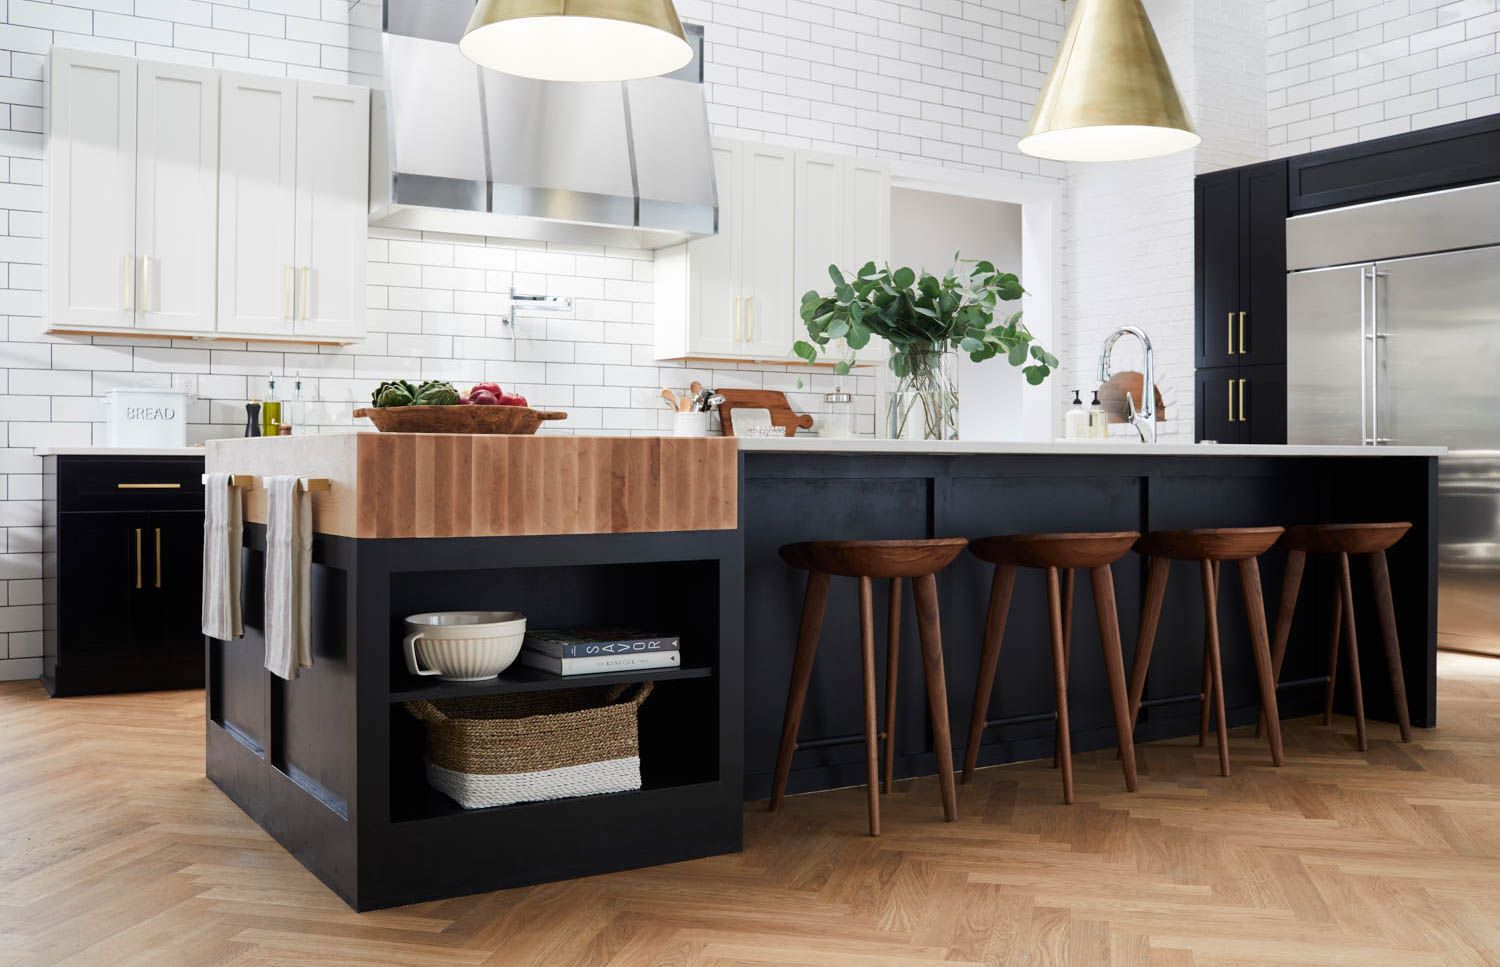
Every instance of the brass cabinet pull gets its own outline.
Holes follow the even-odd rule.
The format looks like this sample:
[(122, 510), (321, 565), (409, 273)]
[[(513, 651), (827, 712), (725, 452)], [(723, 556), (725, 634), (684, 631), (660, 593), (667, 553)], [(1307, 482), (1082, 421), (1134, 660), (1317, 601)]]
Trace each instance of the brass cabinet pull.
[(310, 305), (311, 301), (310, 292), (311, 279), (310, 274), (310, 267), (304, 266), (301, 269), (302, 293), (302, 309), (300, 317), (304, 322), (310, 318)]
[(1234, 341), (1234, 312), (1230, 310), (1227, 314), (1227, 322), (1226, 345), (1227, 355), (1231, 356), (1235, 354)]
[(139, 309), (143, 314), (151, 311), (152, 296), (150, 276), (151, 256), (141, 256), (142, 275), (141, 290), (138, 297)]
[(1246, 352), (1245, 347), (1245, 325), (1247, 312), (1243, 310), (1239, 312), (1239, 339), (1238, 352), (1243, 355)]
[(1234, 409), (1234, 379), (1226, 379), (1226, 396), (1228, 403), (1228, 421), (1232, 423), (1235, 422)]
[(161, 530), (159, 527), (154, 529), (155, 557), (155, 579), (154, 586), (160, 589), (162, 585), (161, 570)]
[(745, 342), (753, 342), (754, 315), (753, 308), (753, 295), (746, 298), (746, 331)]
[(1238, 402), (1239, 414), (1238, 422), (1248, 422), (1245, 413), (1245, 391), (1246, 379), (1241, 377), (1238, 381), (1238, 394), (1239, 398)]
[(142, 528), (135, 528), (135, 565), (136, 569), (135, 582), (135, 588), (139, 590), (142, 586), (141, 555)]
[(148, 490), (155, 489), (160, 490), (177, 489), (181, 489), (182, 484), (179, 482), (150, 482), (132, 483), (120, 482), (116, 484), (117, 489), (124, 490), (133, 489)]

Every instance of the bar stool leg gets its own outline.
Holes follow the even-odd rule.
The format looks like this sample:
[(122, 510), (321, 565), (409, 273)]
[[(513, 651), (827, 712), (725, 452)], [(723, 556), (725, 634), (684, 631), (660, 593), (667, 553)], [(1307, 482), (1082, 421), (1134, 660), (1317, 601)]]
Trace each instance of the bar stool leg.
[(884, 758), (884, 793), (890, 794), (892, 790), (895, 741), (896, 702), (901, 632), (901, 610), (902, 578), (896, 577), (889, 580), (887, 675), (885, 695), (885, 735)]
[(928, 702), (938, 767), (938, 776), (946, 821), (957, 821), (957, 812), (952, 747), (941, 640), (939, 609), (934, 575), (928, 574), (914, 578), (913, 593), (923, 656)]
[(1203, 594), (1211, 698), (1214, 704), (1217, 720), (1217, 735), (1221, 776), (1230, 776), (1227, 722), (1222, 681), (1217, 612), (1215, 570), (1215, 563), (1204, 559), (1201, 563), (1201, 579)]
[(1145, 597), (1133, 662), (1129, 687), (1129, 712), (1133, 742), (1133, 728), (1137, 722), (1150, 660), (1158, 627), (1170, 569), (1170, 560), (1158, 557), (1150, 559), (1147, 575)]
[(1261, 696), (1262, 709), (1266, 720), (1266, 731), (1273, 765), (1279, 767), (1284, 763), (1283, 746), (1277, 699), (1276, 675), (1273, 670), (1268, 638), (1265, 606), (1257, 558), (1251, 557), (1236, 562), (1251, 632), (1252, 646)]
[(1340, 569), (1339, 578), (1341, 593), (1344, 630), (1353, 695), (1358, 749), (1362, 752), (1368, 751), (1368, 745), (1359, 660), (1349, 561), (1348, 554), (1341, 552), (1338, 556)]
[(1325, 700), (1322, 724), (1326, 727), (1331, 725), (1337, 678), (1337, 670), (1342, 627), (1343, 608), (1342, 583), (1336, 579), (1334, 586), (1330, 641), (1328, 646), (1327, 683), (1325, 691)]
[(1057, 567), (1049, 567), (1046, 572), (1050, 630), (1052, 643), (1054, 670), (1054, 682), (1057, 706), (1057, 729), (1056, 740), (1059, 750), (1064, 802), (1070, 804), (1074, 803), (1069, 723), (1067, 699), (1067, 683), (1062, 631), (1061, 596)]
[(796, 737), (808, 690), (823, 619), (829, 582), (829, 574), (809, 570), (792, 671), (769, 808), (773, 812), (781, 807), (796, 746)]
[(1135, 792), (1137, 787), (1137, 775), (1124, 671), (1116, 600), (1111, 567), (1105, 565), (1092, 568), (1090, 572), (1101, 645), (1109, 684), (1117, 732), (1117, 739), (1127, 791)]
[[(1203, 659), (1203, 672), (1200, 685), (1200, 718), (1198, 740), (1198, 748), (1206, 746), (1206, 738), (1209, 730), (1210, 714), (1214, 697), (1214, 684), (1211, 672), (1212, 665), (1209, 654), (1209, 643), (1206, 625), (1205, 628)], [(1220, 577), (1220, 562), (1212, 561), (1212, 572), (1214, 599), (1217, 603)]]
[(865, 747), (868, 777), (867, 790), (870, 836), (880, 835), (879, 800), (879, 778), (875, 680), (874, 629), (871, 578), (862, 575), (859, 580), (859, 613), (864, 715)]
[[(1062, 596), (1063, 669), (1066, 675), (1070, 667), (1075, 573), (1073, 568), (1067, 568), (1062, 570)], [(1057, 742), (1055, 729), (1054, 742), (1053, 768), (1059, 767), (1059, 748)]]
[(978, 674), (964, 759), (962, 780), (965, 784), (971, 780), (976, 766), (993, 686), (1016, 573), (1015, 567), (1010, 565), (997, 565), (994, 571)]
[(1392, 688), (1392, 694), (1402, 742), (1411, 742), (1411, 728), (1395, 618), (1389, 572), (1384, 550), (1375, 552), (1369, 556), (1370, 572)]
[[(1276, 621), (1273, 632), (1271, 654), (1274, 679), (1278, 682), (1284, 663), (1291, 625), (1304, 572), (1306, 555), (1305, 551), (1295, 550), (1288, 551), (1285, 573), (1281, 589)], [(1258, 719), (1255, 734), (1258, 739), (1264, 727), (1265, 720), (1263, 711)]]

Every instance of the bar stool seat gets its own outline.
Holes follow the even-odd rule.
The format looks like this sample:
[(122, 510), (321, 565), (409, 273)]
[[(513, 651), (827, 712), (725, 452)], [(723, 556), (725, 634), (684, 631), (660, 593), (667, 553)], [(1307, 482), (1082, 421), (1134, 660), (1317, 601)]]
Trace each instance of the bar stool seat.
[(1387, 562), (1385, 552), (1412, 528), (1410, 521), (1303, 525), (1288, 527), (1278, 544), (1289, 552), (1273, 638), (1272, 652), (1273, 678), (1279, 681), (1308, 554), (1336, 555), (1339, 567), (1333, 602), (1333, 616), (1325, 688), (1324, 725), (1331, 724), (1340, 644), (1346, 642), (1358, 748), (1369, 751), (1354, 617), (1352, 584), (1349, 559), (1351, 555), (1367, 555), (1401, 741), (1411, 742), (1411, 728)]
[[(880, 834), (878, 740), (885, 739), (885, 792), (890, 793), (894, 761), (894, 737), (898, 658), (900, 642), (901, 588), (903, 579), (912, 579), (944, 816), (949, 822), (958, 819), (935, 575), (953, 561), (969, 542), (961, 537), (911, 540), (837, 541), (801, 542), (782, 546), (778, 553), (789, 566), (809, 572), (769, 807), (776, 812), (783, 803), (822, 625), (830, 576), (857, 577), (864, 707), (864, 741), (867, 755), (869, 831), (873, 837)], [(878, 578), (890, 581), (884, 732), (876, 731), (872, 581)]]
[[(1022, 534), (982, 538), (971, 543), (971, 553), (995, 566), (979, 670), (965, 753), (963, 781), (968, 782), (975, 771), (983, 731), (989, 726), (988, 711), (1017, 568), (1026, 567), (1046, 570), (1056, 703), (1056, 751), (1054, 764), (1061, 766), (1064, 802), (1073, 803), (1073, 789), (1067, 688), (1074, 568), (1090, 569), (1101, 646), (1114, 707), (1121, 759), (1127, 789), (1135, 792), (1137, 780), (1111, 564), (1127, 554), (1140, 535), (1136, 532)], [(1063, 575), (1064, 587), (1059, 589), (1059, 572)]]
[(1257, 559), (1279, 541), (1285, 529), (1279, 526), (1157, 531), (1146, 534), (1135, 546), (1136, 552), (1150, 558), (1143, 611), (1129, 689), (1130, 721), (1133, 726), (1138, 719), (1147, 672), (1159, 622), (1172, 560), (1200, 562), (1205, 619), (1205, 654), (1201, 703), (1200, 744), (1206, 734), (1210, 704), (1215, 712), (1221, 775), (1230, 775), (1226, 710), (1224, 700), (1217, 611), (1220, 563), (1235, 561), (1244, 598), (1272, 763), (1279, 767), (1284, 759), (1276, 699), (1275, 679), (1269, 647), (1265, 609)]

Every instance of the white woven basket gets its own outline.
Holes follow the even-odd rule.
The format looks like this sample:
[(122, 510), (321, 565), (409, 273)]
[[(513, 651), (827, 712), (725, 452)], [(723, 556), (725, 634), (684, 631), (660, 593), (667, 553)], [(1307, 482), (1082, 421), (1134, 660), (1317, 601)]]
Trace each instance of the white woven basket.
[(426, 767), (429, 784), (466, 808), (475, 809), (518, 803), (639, 790), (642, 786), (639, 756), (628, 757), (531, 773), (503, 774), (474, 774), (451, 771), (428, 761)]

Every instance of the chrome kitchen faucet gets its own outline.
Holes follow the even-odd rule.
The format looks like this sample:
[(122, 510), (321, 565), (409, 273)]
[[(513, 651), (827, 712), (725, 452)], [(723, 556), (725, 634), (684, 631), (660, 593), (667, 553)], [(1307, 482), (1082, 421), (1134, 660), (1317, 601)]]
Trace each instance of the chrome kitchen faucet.
[(1101, 385), (1110, 379), (1110, 360), (1113, 347), (1121, 336), (1132, 335), (1142, 344), (1143, 354), (1142, 372), (1143, 396), (1142, 406), (1138, 409), (1130, 393), (1126, 391), (1127, 420), (1138, 432), (1143, 443), (1156, 443), (1154, 366), (1151, 341), (1143, 329), (1135, 326), (1125, 326), (1114, 331), (1104, 341), (1100, 358), (1098, 374)]

